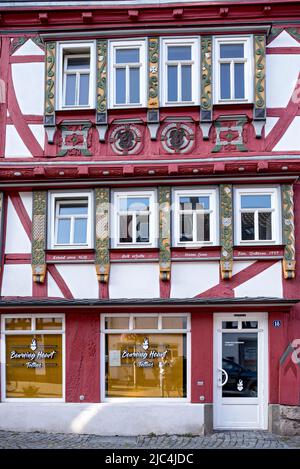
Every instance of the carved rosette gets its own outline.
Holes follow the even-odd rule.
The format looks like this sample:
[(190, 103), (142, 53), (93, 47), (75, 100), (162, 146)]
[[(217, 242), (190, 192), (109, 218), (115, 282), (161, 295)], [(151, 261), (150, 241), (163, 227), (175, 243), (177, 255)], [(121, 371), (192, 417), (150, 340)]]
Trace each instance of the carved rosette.
[(128, 155), (137, 154), (141, 150), (142, 144), (142, 133), (140, 129), (136, 126), (131, 124), (122, 124), (115, 127), (110, 134), (109, 141), (112, 149), (114, 153), (121, 155)]
[(266, 115), (266, 109), (265, 86), (265, 78), (266, 56), (266, 40), (264, 35), (254, 35), (254, 59), (255, 63), (254, 86), (254, 119), (265, 119)]
[(161, 133), (161, 137), (162, 145), (165, 151), (169, 153), (176, 153), (178, 154), (190, 152), (192, 148), (195, 140), (194, 132), (191, 127), (185, 124), (177, 122), (179, 123), (171, 123), (164, 126)]
[(212, 117), (212, 36), (203, 36), (201, 39), (201, 62), (202, 66), (201, 71), (201, 121), (205, 120), (210, 121)]
[(46, 53), (45, 86), (45, 112), (44, 119), (45, 125), (51, 126), (55, 126), (55, 80), (56, 68), (55, 64), (56, 60), (56, 42), (50, 42), (46, 44)]
[(57, 155), (58, 157), (69, 156), (91, 156), (91, 152), (90, 149), (92, 145), (92, 127), (90, 123), (85, 124), (73, 125), (64, 124), (59, 127), (58, 148), (59, 148)]
[(294, 213), (293, 192), (293, 188), (292, 184), (285, 184), (281, 186), (282, 202), (283, 226), (283, 243), (285, 247), (284, 250), (283, 266), (284, 278), (287, 279), (291, 279), (295, 278), (296, 261), (295, 258), (295, 244), (294, 221)]
[(238, 151), (242, 152), (247, 151), (247, 147), (245, 145), (248, 140), (248, 124), (246, 116), (237, 116), (236, 118), (233, 116), (222, 116), (214, 122), (213, 132), (213, 136), (212, 138), (215, 145), (211, 152), (230, 151)]
[(96, 228), (95, 251), (95, 264), (98, 281), (101, 283), (108, 283), (110, 267), (109, 244), (109, 188), (97, 188), (95, 191), (95, 220)]
[(33, 281), (37, 283), (44, 283), (45, 279), (46, 271), (46, 260), (45, 256), (46, 238), (47, 200), (47, 191), (33, 191), (33, 208), (32, 231), (32, 265)]
[(148, 76), (148, 108), (159, 108), (159, 80), (158, 76), (159, 70), (159, 39), (160, 38), (156, 37), (149, 38), (148, 47), (149, 66), (148, 71), (149, 75)]
[(171, 220), (170, 212), (171, 208), (171, 192), (170, 187), (166, 186), (160, 186), (158, 191), (159, 205), (159, 259), (160, 275), (160, 279), (164, 281), (170, 281), (171, 265), (171, 230), (170, 226)]
[(232, 275), (233, 261), (233, 231), (232, 208), (232, 184), (220, 184), (220, 234), (221, 254), (220, 263), (221, 271), (221, 275), (222, 279), (230, 279)]
[(105, 114), (106, 118), (107, 108), (107, 40), (98, 40), (97, 43), (97, 114)]

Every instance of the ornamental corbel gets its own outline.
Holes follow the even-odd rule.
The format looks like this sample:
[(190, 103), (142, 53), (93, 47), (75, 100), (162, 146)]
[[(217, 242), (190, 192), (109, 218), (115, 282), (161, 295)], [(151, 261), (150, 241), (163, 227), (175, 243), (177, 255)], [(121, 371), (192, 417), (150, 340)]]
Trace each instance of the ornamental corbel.
[(201, 39), (201, 89), (200, 112), (200, 126), (202, 133), (203, 140), (209, 140), (209, 134), (212, 124), (212, 36), (203, 36)]
[(45, 253), (46, 243), (46, 229), (47, 207), (47, 191), (33, 191), (33, 202), (32, 225), (32, 269), (33, 281), (36, 283), (44, 283), (46, 275), (46, 257)]
[(97, 72), (96, 109), (96, 128), (98, 132), (99, 140), (100, 142), (104, 143), (108, 127), (107, 99), (107, 40), (97, 40)]
[(293, 184), (283, 184), (281, 188), (282, 209), (283, 225), (283, 233), (284, 255), (282, 263), (283, 267), (284, 279), (295, 279), (296, 264), (295, 241), (294, 214), (293, 189)]
[(263, 129), (265, 125), (266, 119), (266, 106), (265, 83), (266, 55), (266, 39), (265, 35), (255, 35), (254, 38), (254, 100), (253, 121), (253, 125), (255, 132), (256, 138), (261, 138)]
[(161, 186), (158, 191), (159, 197), (159, 258), (160, 280), (165, 281), (170, 281), (171, 271), (171, 218), (170, 214), (171, 208), (171, 191), (170, 187), (166, 186)]
[(148, 41), (148, 58), (149, 56), (148, 65), (148, 99), (147, 108), (148, 106), (147, 115), (147, 126), (149, 130), (151, 140), (156, 140), (160, 124), (159, 109), (159, 38), (155, 37), (150, 37)]
[(95, 233), (96, 237), (95, 242), (95, 265), (97, 278), (100, 283), (108, 283), (109, 279), (110, 266), (109, 243), (109, 188), (97, 188), (95, 191), (95, 220), (96, 228)]
[(220, 262), (221, 278), (225, 280), (230, 280), (232, 276), (233, 262), (233, 236), (232, 203), (232, 184), (220, 184), (220, 235), (221, 253)]
[(46, 43), (45, 62), (46, 60), (45, 73), (45, 95), (44, 126), (48, 141), (48, 143), (53, 144), (54, 142), (54, 137), (56, 129), (55, 116), (55, 94), (56, 72), (56, 42), (50, 42)]

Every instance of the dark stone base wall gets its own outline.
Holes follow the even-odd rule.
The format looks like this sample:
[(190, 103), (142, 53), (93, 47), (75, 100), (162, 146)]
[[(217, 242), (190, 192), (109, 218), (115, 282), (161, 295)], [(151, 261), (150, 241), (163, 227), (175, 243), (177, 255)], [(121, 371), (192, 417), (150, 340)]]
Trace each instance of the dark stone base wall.
[(300, 406), (286, 406), (277, 404), (275, 405), (269, 405), (269, 430), (276, 434), (290, 436), (300, 435)]

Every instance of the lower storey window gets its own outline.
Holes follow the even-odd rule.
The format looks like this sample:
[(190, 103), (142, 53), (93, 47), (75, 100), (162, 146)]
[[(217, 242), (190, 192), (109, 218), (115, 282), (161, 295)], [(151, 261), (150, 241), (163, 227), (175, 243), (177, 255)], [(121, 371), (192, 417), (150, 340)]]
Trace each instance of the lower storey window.
[[(165, 316), (161, 315), (149, 316), (106, 317), (104, 332), (105, 336), (105, 398), (187, 398), (187, 316)], [(125, 329), (123, 322), (127, 323)]]
[(39, 316), (21, 317), (15, 317), (7, 316), (3, 318), (3, 327), (5, 339), (5, 376), (2, 376), (4, 387), (4, 399), (63, 399), (63, 317), (44, 317)]

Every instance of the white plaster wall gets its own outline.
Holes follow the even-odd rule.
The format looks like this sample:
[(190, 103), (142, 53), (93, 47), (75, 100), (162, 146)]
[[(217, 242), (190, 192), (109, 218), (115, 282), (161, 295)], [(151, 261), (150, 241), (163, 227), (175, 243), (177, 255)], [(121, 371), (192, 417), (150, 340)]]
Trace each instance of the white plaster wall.
[(19, 192), (19, 194), (25, 207), (27, 213), (30, 219), (32, 219), (32, 209), (33, 197), (32, 192)]
[(13, 55), (14, 56), (36, 55), (44, 55), (44, 52), (30, 39), (26, 41), (24, 45), (23, 45), (19, 48), (17, 50)]
[(18, 63), (16, 64), (12, 64), (12, 75), (14, 87), (20, 109), (23, 114), (42, 115), (44, 106), (44, 63)]
[(6, 229), (5, 253), (31, 253), (31, 243), (16, 212), (9, 197), (8, 200), (7, 222)]
[(63, 278), (75, 298), (99, 298), (99, 284), (97, 280), (96, 271), (94, 265), (67, 264), (57, 264), (56, 267)]
[(121, 403), (81, 404), (73, 403), (29, 403), (0, 403), (0, 430), (29, 432), (38, 431), (57, 433), (91, 434), (111, 436), (115, 435), (132, 436), (154, 433), (158, 435), (163, 434), (184, 434), (188, 433), (197, 434), (204, 434), (204, 404), (178, 403), (150, 403), (146, 404), (135, 402)]
[(27, 147), (24, 143), (14, 125), (6, 125), (6, 129), (5, 150), (5, 157), (9, 158), (10, 157), (32, 157), (32, 155)]
[(234, 289), (235, 297), (256, 297), (260, 296), (267, 297), (276, 297), (283, 298), (282, 277), (282, 266), (281, 261), (279, 261), (261, 273), (255, 276)]
[(110, 298), (154, 298), (160, 296), (159, 281), (159, 268), (158, 263), (126, 263), (120, 264), (116, 263), (111, 265), (110, 279), (109, 284), (109, 294)]
[(266, 118), (265, 131), (265, 138), (269, 134), (277, 122), (278, 122), (279, 118), (277, 117), (268, 117)]
[(299, 151), (300, 149), (299, 131), (300, 129), (300, 117), (298, 116), (293, 119), (293, 120), (287, 130), (283, 136), (279, 141), (274, 148), (274, 151)]
[(288, 32), (284, 30), (266, 47), (269, 47), (274, 48), (279, 47), (299, 47), (299, 44)]
[(172, 262), (171, 285), (171, 291), (170, 298), (189, 298), (194, 297), (219, 283), (219, 261), (212, 261), (198, 262), (195, 261), (191, 262)]
[(29, 124), (29, 128), (30, 128), (34, 136), (42, 148), (43, 149), (44, 149), (45, 143), (45, 135), (44, 126), (39, 124)]
[(61, 291), (57, 284), (50, 273), (49, 271), (47, 274), (47, 281), (48, 293), (48, 297), (57, 298), (63, 298), (64, 296)]
[(266, 73), (267, 77), (266, 100), (267, 107), (286, 107), (294, 90), (300, 70), (300, 55), (295, 54), (291, 55), (286, 54), (284, 55), (279, 54), (273, 55), (266, 55)]
[(233, 265), (232, 275), (234, 275), (238, 273), (248, 267), (256, 261), (238, 261), (234, 260)]
[(16, 264), (4, 265), (3, 280), (2, 287), (1, 296), (32, 296), (32, 272), (30, 264), (24, 264), (20, 265)]

